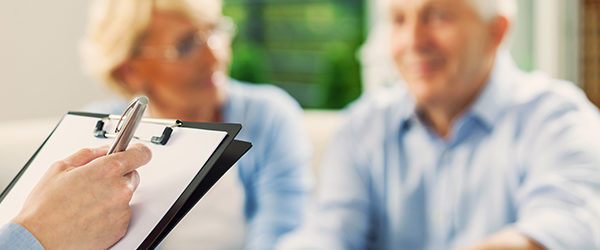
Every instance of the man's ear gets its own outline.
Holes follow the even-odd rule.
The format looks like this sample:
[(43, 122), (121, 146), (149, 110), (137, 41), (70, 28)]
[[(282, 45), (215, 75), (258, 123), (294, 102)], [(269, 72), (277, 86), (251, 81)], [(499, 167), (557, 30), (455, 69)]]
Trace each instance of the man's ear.
[(114, 74), (117, 79), (121, 79), (123, 83), (128, 90), (133, 93), (141, 93), (146, 87), (146, 82), (135, 66), (132, 61), (126, 61), (119, 66), (115, 69)]
[(501, 16), (497, 16), (490, 24), (490, 43), (493, 50), (497, 50), (506, 38), (510, 27), (510, 22), (507, 17)]

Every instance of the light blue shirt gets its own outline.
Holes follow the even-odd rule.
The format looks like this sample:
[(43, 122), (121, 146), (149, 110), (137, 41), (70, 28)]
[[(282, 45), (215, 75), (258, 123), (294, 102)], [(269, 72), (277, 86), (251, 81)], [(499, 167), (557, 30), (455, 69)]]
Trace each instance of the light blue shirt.
[(25, 228), (17, 224), (9, 223), (0, 228), (0, 249), (5, 250), (35, 250), (39, 249), (42, 250), (44, 249), (37, 239)]
[[(308, 200), (310, 189), (310, 168), (312, 153), (307, 135), (303, 128), (302, 111), (299, 105), (286, 93), (280, 89), (270, 85), (251, 85), (232, 80), (227, 85), (228, 96), (223, 111), (224, 121), (231, 123), (240, 123), (243, 127), (240, 134), (235, 138), (251, 142), (254, 146), (238, 162), (239, 176), (245, 192), (245, 207), (244, 212), (248, 227), (248, 232), (246, 242), (246, 249), (272, 249), (280, 236), (292, 230), (299, 225), (303, 217), (303, 212)], [(96, 104), (87, 108), (88, 111), (117, 114), (122, 113), (126, 105), (122, 100)]]
[(382, 93), (362, 97), (347, 110), (347, 118), (326, 156), (321, 168), (318, 194), (308, 219), (300, 228), (282, 242), (281, 249), (451, 249), (469, 246), (505, 228), (514, 228), (550, 249), (600, 249), (600, 121), (597, 109), (588, 102), (584, 94), (571, 83), (552, 79), (540, 73), (525, 73), (519, 70), (506, 54), (497, 59), (491, 78), (474, 103), (452, 126), (450, 139), (445, 140), (439, 137), (416, 116), (415, 103), (402, 84)]

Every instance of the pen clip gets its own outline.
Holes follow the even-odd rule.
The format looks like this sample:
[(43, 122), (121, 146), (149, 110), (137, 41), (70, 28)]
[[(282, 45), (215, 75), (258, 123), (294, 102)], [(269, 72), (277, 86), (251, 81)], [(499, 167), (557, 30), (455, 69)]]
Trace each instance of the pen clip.
[(121, 115), (119, 120), (115, 128), (115, 133), (118, 133), (121, 129), (120, 125), (124, 118), (132, 109), (138, 101), (138, 99), (136, 98), (132, 100), (128, 106), (124, 111), (122, 115)]
[[(120, 118), (119, 122), (114, 130), (117, 132), (115, 139), (108, 152), (107, 155), (125, 150), (130, 142), (134, 135), (135, 131), (140, 123), (143, 115), (148, 103), (148, 98), (144, 96), (140, 96), (135, 98), (131, 101), (129, 105)], [(125, 120), (122, 126), (121, 124), (124, 118)]]

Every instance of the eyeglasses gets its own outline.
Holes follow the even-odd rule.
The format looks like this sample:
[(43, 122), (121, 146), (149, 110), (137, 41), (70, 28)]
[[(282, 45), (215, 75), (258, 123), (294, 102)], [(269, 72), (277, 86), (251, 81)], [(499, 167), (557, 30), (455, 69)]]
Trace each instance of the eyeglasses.
[(191, 57), (197, 50), (201, 50), (208, 48), (214, 51), (220, 50), (235, 33), (235, 25), (231, 19), (227, 17), (223, 17), (217, 24), (208, 31), (199, 31), (191, 32), (182, 37), (176, 44), (168, 46), (147, 46), (139, 47), (134, 54), (134, 57), (141, 59), (163, 59), (169, 61), (175, 61), (184, 60)]

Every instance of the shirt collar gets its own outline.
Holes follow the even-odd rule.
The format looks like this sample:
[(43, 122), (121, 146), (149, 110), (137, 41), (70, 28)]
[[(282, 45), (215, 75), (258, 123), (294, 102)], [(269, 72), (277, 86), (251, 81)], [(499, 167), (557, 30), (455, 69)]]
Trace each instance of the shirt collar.
[(517, 67), (514, 63), (508, 51), (500, 51), (497, 55), (492, 72), (484, 88), (475, 101), (470, 109), (467, 113), (467, 116), (472, 116), (482, 122), (485, 127), (491, 130), (501, 117), (508, 106), (512, 98), (510, 93), (514, 92), (515, 75), (518, 71)]
[[(508, 51), (503, 50), (498, 52), (491, 74), (484, 88), (468, 111), (465, 116), (479, 120), (484, 127), (491, 130), (504, 112), (511, 100), (511, 93), (515, 85), (515, 75), (518, 70)], [(397, 109), (399, 118), (398, 123), (400, 128), (404, 129), (409, 127), (416, 122), (420, 122), (417, 114), (416, 103), (413, 98), (406, 89), (404, 83), (398, 83), (406, 90), (402, 92), (400, 105)]]
[(412, 95), (408, 91), (404, 83), (398, 83), (397, 85), (402, 87), (400, 87), (403, 91), (400, 92), (399, 100), (398, 105), (395, 109), (397, 112), (398, 121), (397, 121), (401, 130), (407, 129), (416, 122), (418, 122), (418, 118), (416, 108), (416, 103)]

